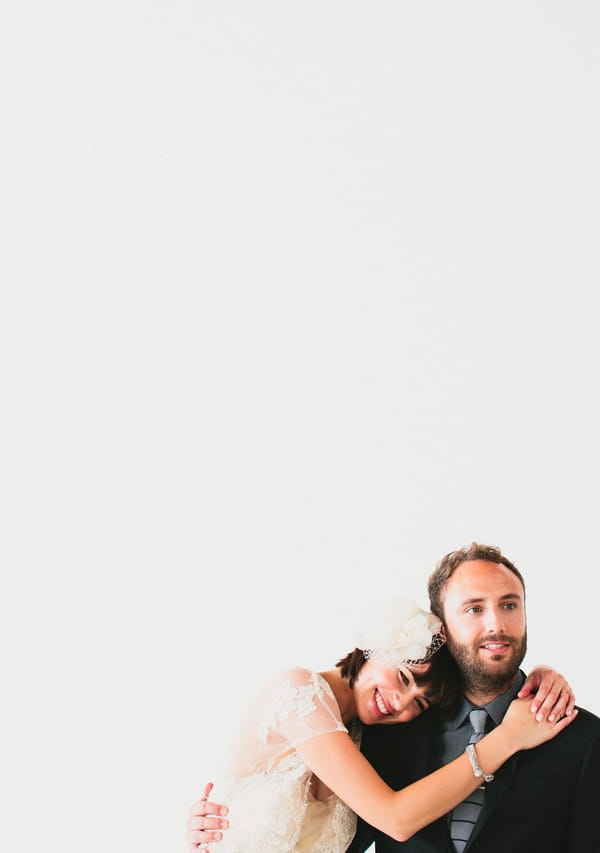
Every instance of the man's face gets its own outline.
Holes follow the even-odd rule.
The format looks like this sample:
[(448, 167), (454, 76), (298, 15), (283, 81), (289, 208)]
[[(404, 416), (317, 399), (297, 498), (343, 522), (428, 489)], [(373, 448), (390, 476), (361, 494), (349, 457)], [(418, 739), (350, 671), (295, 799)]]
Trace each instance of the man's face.
[(512, 683), (526, 651), (526, 623), (523, 587), (518, 577), (503, 565), (483, 560), (461, 562), (446, 585), (443, 600), (443, 608), (448, 648), (457, 661), (463, 675), (467, 689), (477, 693), (501, 692)]

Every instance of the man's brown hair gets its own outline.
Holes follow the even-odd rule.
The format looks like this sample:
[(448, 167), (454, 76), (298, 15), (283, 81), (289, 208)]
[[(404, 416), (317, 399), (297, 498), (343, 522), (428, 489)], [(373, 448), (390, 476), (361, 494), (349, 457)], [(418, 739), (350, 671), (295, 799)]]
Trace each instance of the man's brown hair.
[(513, 563), (501, 553), (500, 549), (495, 546), (484, 545), (473, 541), (469, 546), (448, 553), (439, 561), (434, 571), (430, 576), (428, 582), (428, 591), (431, 611), (439, 618), (443, 620), (443, 612), (442, 597), (443, 591), (448, 581), (458, 566), (465, 561), (478, 560), (483, 560), (503, 565), (519, 578), (521, 583), (525, 589), (524, 581), (520, 572)]

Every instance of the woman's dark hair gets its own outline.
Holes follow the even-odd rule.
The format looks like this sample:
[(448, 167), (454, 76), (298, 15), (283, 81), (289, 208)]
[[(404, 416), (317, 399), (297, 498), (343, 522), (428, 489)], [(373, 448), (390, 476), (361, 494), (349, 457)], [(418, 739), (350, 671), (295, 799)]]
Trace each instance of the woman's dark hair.
[[(444, 644), (432, 657), (427, 668), (424, 672), (420, 666), (414, 666), (407, 664), (417, 685), (421, 686), (426, 685), (432, 697), (432, 703), (440, 714), (445, 718), (450, 718), (455, 710), (460, 693), (461, 681), (460, 673), (456, 663)], [(367, 660), (363, 650), (356, 648), (337, 662), (342, 677), (347, 678), (352, 689), (360, 672)]]

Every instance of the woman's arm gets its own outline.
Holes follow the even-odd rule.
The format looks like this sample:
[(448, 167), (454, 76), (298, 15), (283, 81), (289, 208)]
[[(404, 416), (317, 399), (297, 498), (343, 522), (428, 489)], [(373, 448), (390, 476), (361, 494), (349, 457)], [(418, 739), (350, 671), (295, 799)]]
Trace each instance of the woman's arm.
[[(553, 718), (572, 715), (574, 703), (573, 693), (564, 676), (549, 667), (539, 666), (531, 671), (518, 695), (522, 697), (530, 697), (530, 717), (537, 713), (537, 720), (548, 718), (551, 723)], [(221, 840), (223, 830), (228, 829), (228, 821), (224, 819), (228, 811), (225, 806), (200, 799), (194, 803), (190, 809), (187, 828), (187, 834), (190, 851), (196, 849), (199, 843), (215, 842)], [(451, 809), (464, 798), (458, 793), (458, 789), (452, 789), (452, 794), (456, 793), (448, 807), (441, 803), (436, 803), (435, 814), (427, 821), (425, 813), (419, 824), (412, 829), (412, 834), (420, 828)], [(383, 786), (384, 797), (394, 793), (377, 775), (368, 762), (363, 758), (358, 771), (360, 774), (364, 763), (377, 782)], [(490, 765), (484, 763), (488, 758), (485, 753), (489, 742), (485, 739), (478, 744), (477, 749), (481, 754), (480, 762), (486, 771), (493, 772)], [(476, 788), (475, 777), (469, 774), (469, 766), (465, 764), (466, 756), (458, 760), (467, 768), (466, 776), (469, 782), (464, 789), (464, 796)], [(370, 823), (386, 830), (365, 814), (360, 808), (354, 809)], [(318, 771), (313, 767), (316, 776), (326, 775), (326, 771)], [(404, 828), (410, 834), (411, 825), (409, 821)], [(347, 736), (340, 734), (336, 735), (343, 740)], [(318, 737), (337, 737), (333, 734)], [(336, 791), (343, 800), (343, 793)], [(510, 719), (508, 714), (503, 725)], [(448, 764), (444, 771), (453, 766)], [(509, 757), (509, 753), (501, 762)]]
[[(420, 829), (447, 813), (481, 784), (481, 779), (475, 777), (468, 757), (463, 755), (426, 777), (398, 791), (391, 789), (380, 777), (348, 736), (343, 733), (335, 732), (317, 736), (299, 745), (297, 750), (315, 775), (354, 811), (370, 824), (399, 841), (405, 841)], [(556, 736), (575, 718), (576, 712), (558, 722), (537, 721), (527, 700), (515, 700), (511, 705), (504, 721), (475, 745), (480, 766), (486, 774), (495, 772), (507, 759), (520, 750), (532, 748)]]

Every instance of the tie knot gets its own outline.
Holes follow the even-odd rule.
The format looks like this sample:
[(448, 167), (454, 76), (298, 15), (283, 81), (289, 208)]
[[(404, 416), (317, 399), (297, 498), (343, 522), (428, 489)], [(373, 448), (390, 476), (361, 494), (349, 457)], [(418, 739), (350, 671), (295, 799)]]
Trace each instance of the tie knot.
[(473, 709), (469, 714), (469, 718), (475, 734), (481, 734), (485, 733), (485, 727), (487, 716), (487, 711), (484, 709)]

